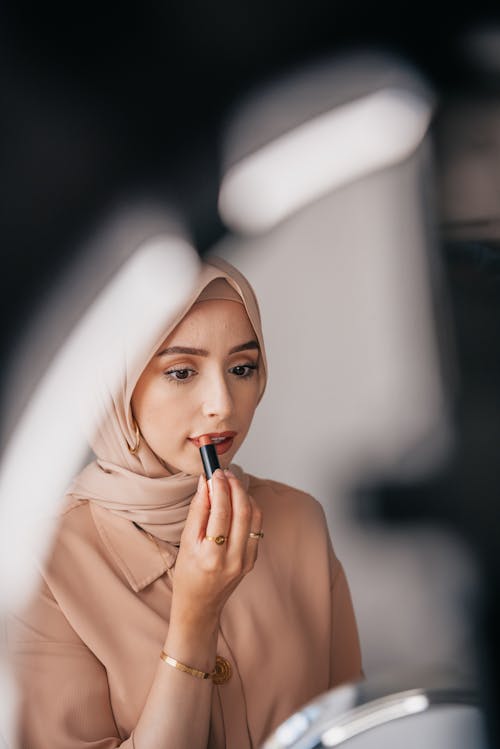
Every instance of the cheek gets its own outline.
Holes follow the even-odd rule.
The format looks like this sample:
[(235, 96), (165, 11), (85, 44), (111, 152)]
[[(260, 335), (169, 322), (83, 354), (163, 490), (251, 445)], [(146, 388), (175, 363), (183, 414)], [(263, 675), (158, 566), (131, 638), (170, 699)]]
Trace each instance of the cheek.
[(175, 421), (175, 418), (182, 404), (182, 400), (172, 391), (176, 389), (165, 382), (155, 380), (146, 384), (141, 388), (136, 391), (132, 399), (132, 406), (134, 414), (140, 426), (144, 431), (155, 430), (167, 426), (170, 421)]
[(246, 388), (240, 395), (240, 399), (239, 404), (240, 408), (240, 412), (247, 422), (251, 422), (258, 402), (259, 390), (258, 383), (254, 386), (252, 382), (252, 387)]

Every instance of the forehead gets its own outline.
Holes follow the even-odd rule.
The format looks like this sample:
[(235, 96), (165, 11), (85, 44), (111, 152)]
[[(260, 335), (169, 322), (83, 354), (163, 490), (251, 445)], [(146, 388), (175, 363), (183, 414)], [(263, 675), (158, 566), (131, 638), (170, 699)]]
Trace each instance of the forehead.
[(243, 304), (229, 300), (208, 300), (195, 303), (181, 321), (165, 340), (164, 343), (172, 344), (200, 342), (211, 338), (222, 337), (227, 340), (240, 339), (236, 343), (245, 341), (255, 336), (254, 330)]

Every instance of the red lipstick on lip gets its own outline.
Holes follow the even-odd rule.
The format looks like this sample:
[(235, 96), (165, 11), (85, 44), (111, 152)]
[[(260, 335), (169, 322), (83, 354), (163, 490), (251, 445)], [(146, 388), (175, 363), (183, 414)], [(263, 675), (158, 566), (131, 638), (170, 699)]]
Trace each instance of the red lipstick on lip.
[[(232, 440), (236, 436), (237, 432), (233, 431), (227, 431), (223, 432), (217, 432), (204, 434), (197, 437), (190, 438), (193, 443), (199, 448), (202, 444), (209, 444), (215, 439), (224, 441)], [(223, 442), (215, 443), (216, 444), (223, 444)]]
[(215, 445), (212, 441), (210, 435), (203, 435), (197, 439), (200, 453), (207, 481), (211, 479), (212, 475), (220, 466)]
[(226, 431), (228, 432), (209, 433), (195, 437), (189, 438), (199, 449), (204, 445), (213, 444), (215, 448), (217, 455), (221, 455), (225, 453), (230, 449), (237, 434), (235, 431)]
[(228, 431), (224, 432), (204, 434), (191, 440), (198, 446), (203, 463), (207, 479), (209, 479), (214, 471), (220, 467), (218, 456), (223, 454), (230, 450), (237, 432), (233, 431)]

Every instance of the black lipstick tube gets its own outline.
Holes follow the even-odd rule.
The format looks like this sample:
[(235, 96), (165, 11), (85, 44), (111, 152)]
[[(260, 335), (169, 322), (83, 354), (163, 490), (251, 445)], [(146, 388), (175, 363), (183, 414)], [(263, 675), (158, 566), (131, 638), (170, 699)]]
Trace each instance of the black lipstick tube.
[(220, 466), (220, 465), (215, 445), (212, 443), (201, 445), (199, 449), (203, 465), (204, 470), (207, 480), (211, 479), (212, 475)]

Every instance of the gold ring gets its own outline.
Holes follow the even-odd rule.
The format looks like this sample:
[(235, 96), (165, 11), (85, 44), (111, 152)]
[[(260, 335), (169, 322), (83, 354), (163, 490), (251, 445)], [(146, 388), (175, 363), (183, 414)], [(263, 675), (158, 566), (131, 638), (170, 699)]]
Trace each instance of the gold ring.
[(205, 540), (212, 541), (216, 543), (218, 545), (223, 545), (227, 539), (227, 537), (223, 535), (220, 535), (216, 536), (205, 536)]
[(249, 534), (249, 538), (256, 539), (260, 539), (264, 538), (264, 533), (261, 531), (257, 532), (250, 532)]

